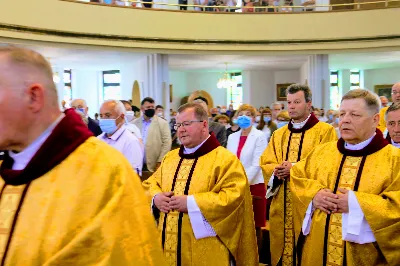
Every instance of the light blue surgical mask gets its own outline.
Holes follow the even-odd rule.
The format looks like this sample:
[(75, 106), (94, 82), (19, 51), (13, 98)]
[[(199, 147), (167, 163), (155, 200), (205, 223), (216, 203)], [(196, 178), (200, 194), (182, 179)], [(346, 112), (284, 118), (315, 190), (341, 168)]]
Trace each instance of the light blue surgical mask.
[(263, 119), (265, 123), (267, 123), (271, 121), (271, 117), (264, 117)]
[(252, 124), (252, 119), (250, 117), (243, 115), (244, 116), (239, 116), (237, 120), (237, 124), (240, 128), (245, 129), (249, 128)]
[(85, 114), (85, 108), (76, 108), (76, 110), (84, 114)]
[(232, 123), (237, 125), (238, 119), (234, 119), (233, 118)]
[(116, 119), (100, 119), (99, 121), (99, 125), (102, 131), (108, 134), (113, 134), (118, 128), (116, 124)]
[(336, 124), (340, 123), (339, 122), (339, 118), (336, 118), (335, 121)]
[(277, 126), (277, 128), (281, 128), (285, 126), (286, 124), (287, 126), (289, 122), (287, 121), (278, 121)]
[(331, 115), (333, 114), (329, 115), (329, 120), (331, 120), (332, 122), (333, 118), (333, 115)]

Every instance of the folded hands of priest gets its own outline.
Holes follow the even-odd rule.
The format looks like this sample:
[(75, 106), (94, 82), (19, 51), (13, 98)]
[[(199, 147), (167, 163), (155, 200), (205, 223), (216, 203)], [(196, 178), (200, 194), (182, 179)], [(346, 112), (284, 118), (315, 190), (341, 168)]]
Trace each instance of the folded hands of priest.
[(348, 213), (349, 209), (348, 204), (348, 189), (338, 188), (339, 194), (335, 194), (329, 189), (323, 189), (318, 192), (313, 199), (313, 207), (322, 211), (328, 214), (335, 213)]

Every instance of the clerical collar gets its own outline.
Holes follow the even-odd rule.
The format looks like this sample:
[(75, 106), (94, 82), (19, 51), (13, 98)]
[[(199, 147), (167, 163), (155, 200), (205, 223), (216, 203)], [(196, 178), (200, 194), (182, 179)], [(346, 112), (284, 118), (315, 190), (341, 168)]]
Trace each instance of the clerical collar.
[(400, 143), (397, 143), (393, 141), (393, 138), (391, 141), (392, 145), (398, 148), (400, 148)]
[[(310, 129), (318, 123), (320, 122), (315, 116), (313, 113), (311, 113), (306, 120), (300, 123), (293, 123), (293, 121), (291, 121), (288, 125), (288, 129), (293, 133), (302, 133)], [(296, 128), (299, 127), (301, 128)]]
[(311, 113), (304, 121), (297, 123), (295, 123), (292, 119), (291, 122), (292, 124), (294, 129), (300, 129), (304, 127), (308, 121), (311, 116)]
[(21, 152), (17, 153), (11, 151), (10, 150), (9, 155), (14, 161), (14, 163), (12, 167), (13, 170), (20, 170), (24, 169), (29, 162), (42, 145), (50, 135), (54, 129), (65, 116), (63, 112), (40, 136), (25, 149)]
[(3, 162), (0, 167), (0, 175), (6, 184), (16, 186), (29, 183), (45, 174), (61, 163), (73, 152), (89, 138), (93, 136), (86, 125), (84, 124), (80, 115), (76, 113), (74, 109), (66, 109), (65, 115), (53, 129), (54, 130), (48, 130), (51, 132), (40, 146), (23, 170), (13, 170), (14, 160), (7, 151)]
[(347, 156), (357, 157), (366, 156), (374, 153), (382, 149), (387, 145), (389, 145), (389, 142), (385, 139), (383, 137), (382, 132), (378, 129), (377, 129), (374, 136), (367, 140), (355, 145), (352, 145), (347, 143), (346, 144), (342, 137), (338, 140), (337, 145), (338, 150), (344, 155)]
[(364, 141), (357, 144), (351, 144), (346, 142), (345, 145), (345, 149), (350, 150), (359, 150), (363, 149), (370, 144), (373, 138), (375, 137), (376, 133), (374, 133), (374, 135), (368, 139)]
[[(188, 159), (195, 159), (204, 155), (212, 151), (220, 146), (220, 144), (216, 138), (214, 133), (212, 132), (211, 132), (209, 137), (201, 144), (194, 148), (187, 150), (182, 144), (179, 150), (179, 155), (181, 158)], [(187, 152), (192, 152), (190, 153), (185, 153)]]
[(184, 154), (191, 154), (195, 152), (209, 139), (210, 135), (202, 142), (202, 143), (197, 146), (193, 148), (190, 148), (184, 147)]

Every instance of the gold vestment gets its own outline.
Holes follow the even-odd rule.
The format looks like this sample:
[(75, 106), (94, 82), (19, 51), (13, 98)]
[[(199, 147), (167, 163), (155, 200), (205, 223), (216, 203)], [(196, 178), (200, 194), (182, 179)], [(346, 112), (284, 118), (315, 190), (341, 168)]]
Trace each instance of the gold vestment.
[[(335, 130), (331, 125), (321, 122), (312, 114), (307, 123), (302, 130), (296, 130), (289, 128), (291, 124), (275, 131), (265, 151), (260, 159), (260, 165), (262, 169), (265, 181), (265, 184), (267, 184), (275, 168), (284, 161), (288, 161), (293, 164), (307, 156), (310, 151), (318, 145), (324, 143), (337, 140), (337, 136)], [(291, 197), (291, 192), (289, 187), (290, 179), (284, 182), (277, 193), (273, 198), (271, 203), (269, 220), (270, 224), (270, 232), (271, 265), (276, 266), (281, 261), (284, 266), (295, 264), (294, 257), (294, 245), (295, 241), (294, 237), (293, 220)]]

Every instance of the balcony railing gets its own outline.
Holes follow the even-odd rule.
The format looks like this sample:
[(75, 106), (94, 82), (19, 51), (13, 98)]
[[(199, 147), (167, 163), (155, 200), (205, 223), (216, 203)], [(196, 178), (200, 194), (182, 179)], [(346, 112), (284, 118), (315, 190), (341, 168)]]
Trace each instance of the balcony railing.
[[(249, 14), (262, 12), (267, 13), (286, 13), (301, 12), (305, 11), (310, 12), (323, 12), (341, 10), (360, 10), (384, 8), (400, 7), (400, 0), (386, 0), (362, 2), (360, 1), (347, 3), (325, 4), (293, 5), (262, 5), (269, 0), (250, 0), (250, 5), (242, 6), (210, 5), (189, 4), (171, 3), (156, 1), (124, 0), (119, 1), (111, 1), (116, 3), (115, 4), (93, 3), (88, 4), (113, 6), (152, 9), (165, 9), (186, 12), (223, 12), (224, 14), (229, 13), (249, 13)], [(89, 0), (64, 0), (62, 1), (79, 2), (89, 2)], [(244, 0), (239, 0), (238, 2), (244, 2)], [(343, 0), (347, 2), (352, 0)], [(147, 8), (144, 6), (150, 7), (152, 8)], [(291, 2), (294, 0), (288, 0)]]

